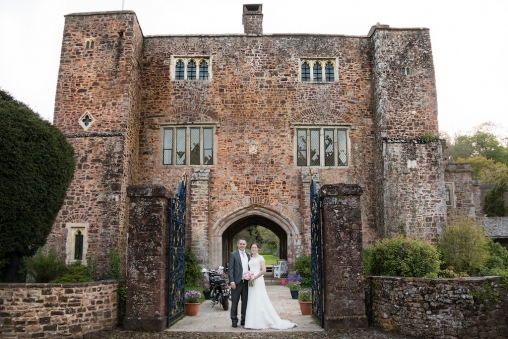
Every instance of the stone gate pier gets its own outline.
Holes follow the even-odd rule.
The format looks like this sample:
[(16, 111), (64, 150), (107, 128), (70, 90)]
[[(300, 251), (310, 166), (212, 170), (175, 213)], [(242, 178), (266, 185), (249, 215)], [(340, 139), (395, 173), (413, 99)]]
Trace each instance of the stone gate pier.
[(325, 307), (324, 312), (324, 329), (366, 328), (368, 324), (365, 305), (365, 284), (363, 272), (362, 247), (362, 229), (360, 200), (363, 190), (358, 184), (334, 184), (332, 185), (323, 185), (320, 190), (323, 217), (322, 221), (324, 294)]

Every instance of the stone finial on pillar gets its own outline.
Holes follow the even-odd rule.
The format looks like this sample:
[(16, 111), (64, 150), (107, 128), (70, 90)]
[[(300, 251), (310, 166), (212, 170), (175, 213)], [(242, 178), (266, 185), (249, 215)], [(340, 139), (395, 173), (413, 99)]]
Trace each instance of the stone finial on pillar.
[(262, 35), (263, 33), (262, 23), (263, 19), (262, 8), (262, 4), (243, 4), (243, 12), (242, 23), (244, 26), (244, 33), (248, 35)]

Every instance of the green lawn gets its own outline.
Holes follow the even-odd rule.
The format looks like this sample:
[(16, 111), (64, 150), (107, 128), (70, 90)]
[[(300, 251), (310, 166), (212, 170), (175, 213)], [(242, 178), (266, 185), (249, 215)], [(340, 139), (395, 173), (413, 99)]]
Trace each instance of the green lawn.
[(270, 255), (266, 254), (268, 255), (263, 255), (263, 256), (265, 260), (266, 265), (272, 265), (277, 264), (277, 260), (279, 260), (279, 257), (274, 255)]

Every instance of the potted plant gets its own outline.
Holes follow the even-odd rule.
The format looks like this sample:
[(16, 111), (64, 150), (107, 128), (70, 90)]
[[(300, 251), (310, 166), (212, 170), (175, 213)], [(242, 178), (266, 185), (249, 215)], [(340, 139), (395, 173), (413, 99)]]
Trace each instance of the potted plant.
[(283, 273), (282, 275), (281, 273), (280, 280), (282, 285), (285, 286), (286, 282), (287, 277), (288, 279), (288, 275), (287, 273)]
[(186, 292), (184, 297), (185, 299), (185, 306), (186, 314), (189, 316), (194, 316), (198, 314), (200, 304), (199, 299), (201, 297), (201, 293), (197, 291), (193, 290), (189, 290), (191, 291)]
[(297, 299), (298, 295), (298, 292), (301, 288), (301, 276), (296, 274), (289, 274), (288, 277), (285, 282), (285, 286), (289, 288), (290, 290), (291, 295), (293, 299)]
[(209, 281), (204, 281), (201, 286), (203, 288), (203, 292), (205, 299), (206, 300), (210, 300), (210, 293), (211, 295), (210, 289), (210, 285)]
[(298, 296), (298, 300), (299, 302), (302, 315), (310, 315), (312, 311), (312, 290), (310, 289), (304, 289), (299, 291)]

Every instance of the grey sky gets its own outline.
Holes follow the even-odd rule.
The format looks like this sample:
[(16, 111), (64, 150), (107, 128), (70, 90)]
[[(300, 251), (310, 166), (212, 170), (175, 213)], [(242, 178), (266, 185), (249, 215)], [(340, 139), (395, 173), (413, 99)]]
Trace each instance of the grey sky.
[(508, 20), (508, 1), (504, 0), (400, 0), (330, 0), (326, 1), (276, 0), (253, 1), (243, 0), (197, 0), (191, 1), (154, 0), (0, 0), (0, 87), (8, 91), (17, 99), (29, 105), (45, 119), (52, 121), (62, 35), (65, 15), (70, 13), (118, 10), (123, 9), (136, 11), (144, 35), (164, 35), (194, 33), (215, 34), (244, 32), (241, 20), (243, 3), (263, 3), (263, 28), (265, 33), (326, 33), (350, 35), (366, 35), (372, 25), (378, 22), (395, 27), (426, 27), (430, 30), (436, 74), (440, 130), (450, 133), (465, 132), (484, 122), (491, 121), (500, 126), (498, 132), (508, 136), (508, 107), (504, 102), (508, 92), (508, 68), (505, 64), (508, 48), (505, 24)]

